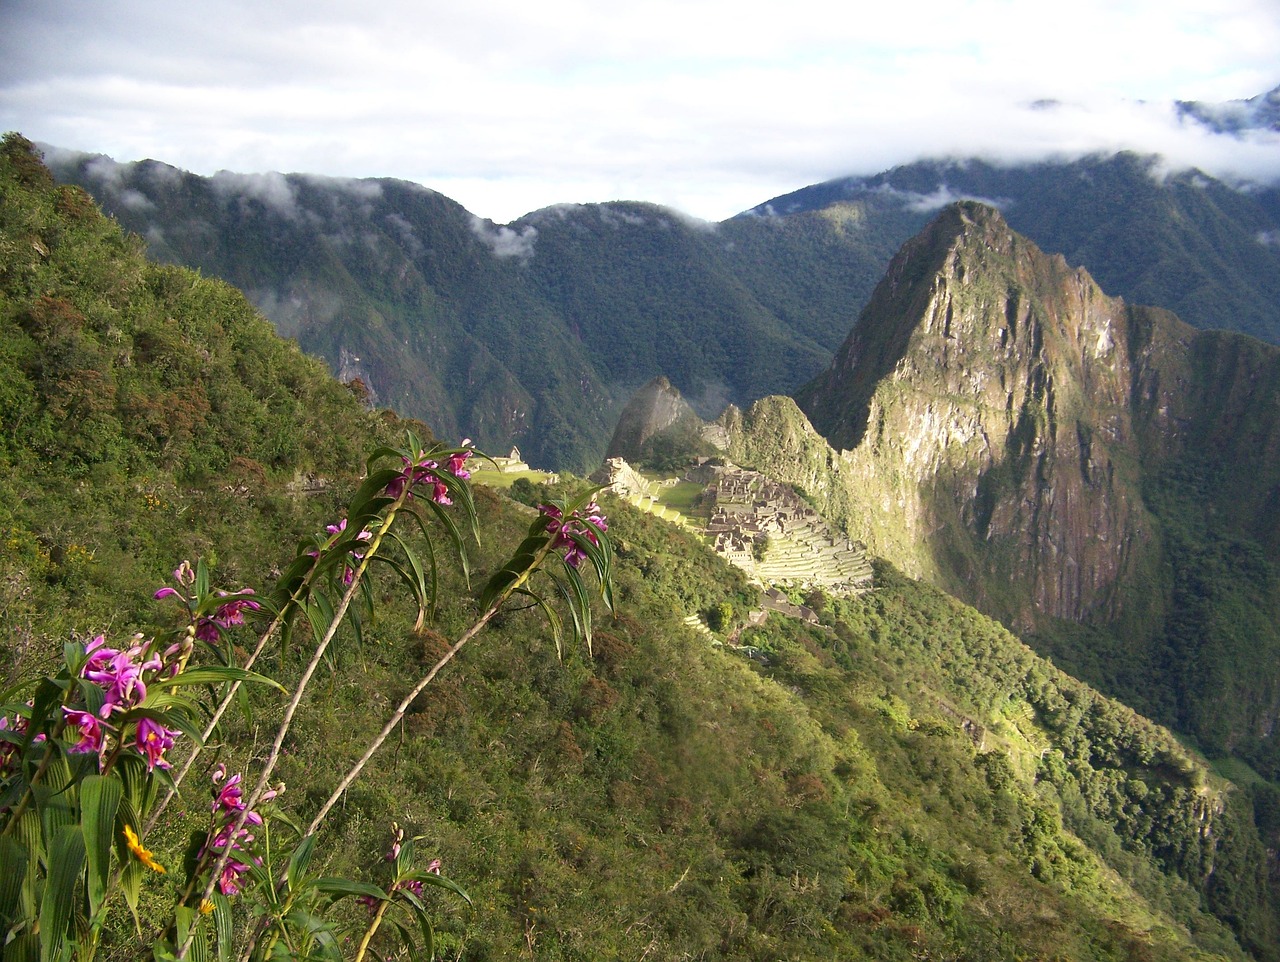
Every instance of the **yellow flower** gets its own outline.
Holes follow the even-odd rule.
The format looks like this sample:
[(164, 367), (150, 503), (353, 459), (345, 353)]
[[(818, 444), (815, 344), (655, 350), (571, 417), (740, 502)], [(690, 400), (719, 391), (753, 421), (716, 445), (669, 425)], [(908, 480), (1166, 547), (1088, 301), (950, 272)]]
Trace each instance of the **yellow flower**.
[(209, 914), (214, 910), (215, 906), (211, 900), (207, 899), (202, 899), (199, 905), (199, 912), (202, 914)]
[(125, 824), (124, 831), (126, 845), (136, 858), (145, 866), (163, 875), (167, 870), (155, 860), (152, 853), (143, 846), (133, 828)]

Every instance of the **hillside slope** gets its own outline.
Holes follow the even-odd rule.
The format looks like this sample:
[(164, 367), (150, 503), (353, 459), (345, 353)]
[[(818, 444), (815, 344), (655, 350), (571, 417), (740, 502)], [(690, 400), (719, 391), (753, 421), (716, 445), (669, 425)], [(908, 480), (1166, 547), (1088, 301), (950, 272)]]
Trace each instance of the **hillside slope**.
[[(882, 565), (875, 594), (833, 604), (822, 627), (774, 618), (747, 637), (770, 660), (767, 668), (690, 633), (680, 617), (714, 603), (745, 608), (753, 599), (742, 578), (681, 531), (610, 502), (619, 617), (599, 619), (594, 650), (558, 656), (532, 611), (511, 610), (416, 703), (399, 737), (352, 788), (320, 839), (320, 872), (378, 874), (389, 821), (396, 819), (474, 895), (474, 910), (432, 899), (441, 952), (463, 959), (788, 958), (851, 958), (1276, 959), (1275, 904), (1247, 793), (1216, 777), (1165, 732), (1054, 669), (979, 614)], [(0, 158), (0, 388), (4, 393), (2, 610), (15, 631), (5, 638), (10, 673), (44, 663), (70, 633), (126, 635), (151, 619), (150, 593), (180, 557), (203, 555), (227, 583), (264, 585), (293, 540), (334, 520), (360, 444), (387, 427), (269, 330), (234, 291), (186, 270), (154, 266), (76, 190), (55, 186), (21, 138), (7, 137)], [(441, 570), (441, 611), (430, 629), (415, 633), (390, 580), (376, 584), (380, 617), (340, 643), (318, 700), (300, 713), (284, 762), (285, 802), (301, 815), (322, 795), (336, 766), (359, 751), (385, 709), (473, 614), (468, 585), (448, 568)], [(492, 491), (477, 489), (485, 521), (473, 571), (492, 571), (529, 522), (523, 510)], [(165, 897), (164, 877), (148, 876), (141, 943), (123, 909), (107, 923), (103, 955), (132, 959), (154, 936), (147, 913)], [(221, 741), (233, 764), (259, 756), (258, 726), (281, 708), (260, 692), (251, 716), (228, 719)], [(172, 408), (184, 399), (204, 417), (190, 433), (130, 432), (143, 400)], [(179, 865), (187, 834), (175, 815), (148, 838), (161, 862)], [(286, 651), (265, 666), (287, 682), (299, 668)]]
[(998, 206), (1012, 228), (1046, 250), (1062, 253), (1072, 266), (1086, 268), (1105, 290), (1130, 302), (1164, 307), (1197, 328), (1238, 331), (1275, 343), (1280, 336), (1280, 186), (1256, 184), (1237, 188), (1197, 171), (1168, 172), (1159, 157), (1122, 153), (1111, 156), (1093, 156), (1070, 162), (1049, 161), (1015, 166), (998, 166), (978, 160), (922, 161), (869, 177), (837, 179), (778, 197), (754, 209), (757, 214), (788, 217), (806, 211), (851, 210), (872, 221), (886, 208), (913, 211), (916, 217), (900, 241), (915, 233), (946, 203), (967, 198)]
[(470, 436), (495, 451), (517, 444), (535, 466), (589, 471), (598, 465), (623, 403), (645, 382), (665, 375), (704, 419), (770, 394), (791, 393), (822, 370), (853, 324), (898, 246), (922, 229), (942, 204), (960, 195), (996, 198), (1017, 230), (1095, 272), (1109, 292), (1174, 310), (1195, 326), (1241, 330), (1280, 341), (1280, 205), (1272, 188), (1238, 189), (1196, 174), (1159, 180), (1156, 160), (1128, 155), (1006, 169), (975, 162), (913, 165), (872, 178), (840, 180), (804, 189), (717, 225), (695, 221), (651, 204), (557, 205), (501, 226), (476, 218), (448, 198), (419, 186), (386, 179), (349, 181), (294, 175), (196, 177), (152, 160), (134, 164), (50, 151), (58, 179), (83, 186), (127, 227), (145, 237), (152, 257), (191, 266), (235, 284), (287, 335), (345, 380), (358, 376), (377, 400), (407, 415), (429, 417), (443, 436)]
[[(1240, 335), (1196, 331), (1164, 312), (1128, 305), (1103, 293), (1089, 275), (1039, 251), (990, 208), (965, 203), (948, 209), (902, 250), (829, 370), (796, 395), (808, 419), (787, 399), (768, 399), (725, 420), (735, 438), (734, 455), (799, 485), (873, 550), (1014, 626), (1037, 632), (1042, 649), (1096, 684), (1189, 733), (1215, 754), (1243, 752), (1275, 775), (1273, 724), (1280, 714), (1279, 637), (1265, 616), (1278, 598), (1276, 513), (1280, 479), (1276, 413), (1280, 400), (1280, 351)], [(1080, 634), (1075, 625), (1093, 626), (1099, 635)]]

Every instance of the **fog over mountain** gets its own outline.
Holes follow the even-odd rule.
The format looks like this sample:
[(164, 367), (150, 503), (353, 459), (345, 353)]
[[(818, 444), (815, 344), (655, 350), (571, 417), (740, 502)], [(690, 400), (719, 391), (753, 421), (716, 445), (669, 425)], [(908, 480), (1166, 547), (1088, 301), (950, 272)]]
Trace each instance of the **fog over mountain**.
[(782, 13), (768, 5), (702, 0), (694, 5), (657, 2), (632, 8), (549, 0), (535, 10), (510, 0), (485, 0), (475, 7), (387, 0), (375, 9), (290, 0), (265, 5), (239, 0), (221, 3), (215, 27), (204, 9), (149, 0), (106, 0), (77, 6), (74, 17), (34, 0), (9, 0), (0, 33), (0, 129), (127, 162), (151, 157), (209, 177), (220, 170), (401, 178), (441, 191), (481, 217), (503, 224), (555, 203), (633, 201), (662, 204), (714, 223), (795, 187), (847, 175), (866, 176), (926, 157), (978, 157), (997, 164), (1021, 164), (1127, 150), (1160, 154), (1177, 169), (1198, 168), (1218, 178), (1273, 179), (1280, 171), (1280, 147), (1274, 130), (1226, 137), (1178, 112), (1180, 101), (1218, 106), (1275, 88), (1280, 57), (1280, 23), (1273, 0), (1077, 0), (1070, 9), (988, 0), (833, 8), (819, 0), (796, 0)]
[(820, 372), (852, 327), (894, 252), (947, 202), (972, 197), (1001, 208), (1013, 228), (1092, 273), (1107, 293), (1172, 310), (1196, 327), (1233, 329), (1280, 341), (1280, 189), (1262, 184), (1234, 185), (1200, 172), (1170, 173), (1159, 157), (1106, 153), (1073, 161), (1000, 166), (977, 160), (915, 163), (871, 177), (830, 180), (776, 198), (716, 225), (647, 203), (557, 204), (502, 226), (477, 216), (442, 194), (405, 181), (271, 174), (200, 177), (156, 161), (123, 165), (103, 156), (46, 149), (54, 174), (89, 190), (122, 223), (147, 239), (152, 257), (197, 268), (241, 287), (278, 327), (345, 379), (359, 377), (378, 402), (430, 420), (446, 436), (468, 436), (497, 452), (517, 443), (534, 464), (589, 472), (599, 463), (622, 407), (633, 391), (656, 376), (665, 375), (702, 417), (714, 418), (727, 402), (743, 406), (764, 395), (792, 393)]

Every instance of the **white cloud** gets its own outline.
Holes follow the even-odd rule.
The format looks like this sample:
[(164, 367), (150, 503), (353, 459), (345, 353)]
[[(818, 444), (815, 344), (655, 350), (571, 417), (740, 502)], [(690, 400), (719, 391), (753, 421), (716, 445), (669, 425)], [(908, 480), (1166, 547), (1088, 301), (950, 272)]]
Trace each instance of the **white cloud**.
[(784, 8), (754, 0), (656, 0), (623, 6), (554, 0), (539, 5), (493, 0), (463, 5), (436, 0), (387, 0), (370, 8), (332, 0), (176, 4), (159, 0), (6, 0), (0, 55), (0, 126), (46, 142), (133, 159), (150, 156), (197, 172), (286, 170), (348, 177), (395, 176), (434, 187), (480, 215), (503, 221), (561, 201), (645, 200), (717, 221), (778, 194), (834, 176), (870, 173), (923, 156), (970, 155), (1016, 160), (1123, 147), (1157, 151), (1216, 173), (1280, 177), (1280, 145), (1273, 139), (1228, 143), (1176, 118), (1174, 100), (1222, 101), (1252, 97), (1280, 83), (1280, 10), (1272, 0), (1077, 0), (1069, 8), (1007, 0), (832, 6), (813, 0), (797, 0)]
[(210, 182), (214, 193), (223, 199), (247, 197), (258, 201), (282, 216), (292, 220), (297, 219), (299, 215), (295, 188), (284, 175), (276, 172), (261, 174), (242, 174), (221, 170), (213, 175)]
[(514, 258), (526, 260), (532, 257), (534, 252), (534, 245), (538, 235), (538, 229), (532, 225), (526, 225), (517, 230), (504, 226), (497, 226), (478, 217), (473, 217), (471, 223), (472, 232), (491, 249), (496, 257), (501, 259)]
[(944, 183), (935, 191), (927, 195), (909, 191), (901, 191), (888, 187), (884, 188), (885, 193), (898, 196), (906, 209), (919, 213), (929, 213), (940, 209), (961, 200), (971, 200), (1004, 210), (1010, 202), (1003, 199), (994, 199), (972, 194), (955, 191)]

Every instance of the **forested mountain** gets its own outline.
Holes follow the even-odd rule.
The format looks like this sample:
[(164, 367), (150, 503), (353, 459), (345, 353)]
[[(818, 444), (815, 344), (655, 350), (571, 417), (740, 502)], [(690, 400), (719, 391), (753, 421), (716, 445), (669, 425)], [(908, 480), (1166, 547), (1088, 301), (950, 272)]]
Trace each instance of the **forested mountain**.
[(1180, 115), (1202, 124), (1217, 133), (1230, 133), (1239, 137), (1255, 130), (1270, 131), (1280, 131), (1280, 85), (1266, 93), (1248, 99), (1211, 103), (1196, 101), (1179, 101), (1176, 106)]
[(1274, 730), (1280, 715), (1280, 639), (1272, 615), (1280, 598), (1280, 349), (1238, 334), (1196, 331), (1165, 311), (1128, 305), (1103, 293), (1090, 276), (1020, 237), (994, 209), (968, 202), (948, 209), (897, 255), (862, 317), (826, 372), (797, 394), (797, 402), (773, 397), (727, 419), (734, 456), (797, 484), (874, 551), (1022, 630), (1058, 663), (1191, 736), (1216, 756), (1245, 755), (1271, 779), (1280, 774)]
[(1125, 155), (1005, 169), (978, 162), (916, 164), (875, 177), (836, 181), (798, 191), (719, 224), (702, 223), (652, 205), (625, 203), (548, 207), (506, 226), (480, 220), (447, 198), (415, 185), (387, 180), (342, 181), (299, 175), (197, 177), (153, 161), (131, 164), (53, 151), (50, 158), (58, 179), (83, 186), (126, 226), (146, 238), (152, 258), (191, 266), (240, 286), (282, 332), (325, 361), (343, 381), (358, 376), (377, 400), (407, 414), (429, 417), (443, 436), (469, 435), (494, 450), (517, 444), (534, 465), (591, 471), (600, 461), (622, 406), (633, 391), (656, 376), (665, 375), (704, 419), (766, 395), (792, 392), (821, 371), (853, 325), (894, 252), (952, 198), (974, 196), (998, 201), (1015, 229), (1094, 272), (1107, 293), (1173, 310), (1197, 327), (1242, 330), (1270, 340), (1280, 339), (1280, 195), (1275, 188), (1237, 189), (1194, 172), (1161, 178), (1157, 160)]
[(1197, 328), (1240, 331), (1271, 342), (1280, 341), (1280, 185), (1249, 185), (1237, 188), (1193, 170), (1168, 172), (1158, 157), (1124, 154), (1002, 167), (978, 160), (918, 162), (871, 177), (838, 179), (778, 197), (755, 209), (756, 213), (784, 215), (813, 210), (880, 208), (893, 201), (922, 213), (911, 234), (922, 228), (926, 214), (953, 200), (976, 199), (999, 208), (1011, 227), (1046, 250), (1062, 254), (1073, 267), (1086, 267), (1107, 293), (1137, 303), (1166, 308)]
[[(682, 616), (719, 604), (747, 610), (755, 591), (692, 536), (606, 499), (616, 551), (617, 617), (599, 617), (593, 649), (559, 657), (532, 611), (510, 610), (415, 703), (395, 748), (377, 759), (326, 824), (316, 855), (325, 874), (377, 873), (389, 821), (396, 819), (473, 894), (473, 910), (430, 898), (440, 951), (457, 959), (788, 958), (1275, 959), (1280, 956), (1275, 882), (1259, 827), (1274, 832), (1275, 796), (1267, 784), (1231, 785), (1164, 730), (1057, 670), (993, 622), (882, 562), (872, 594), (828, 601), (819, 626), (774, 616), (737, 637), (766, 657), (752, 661), (684, 626)], [(297, 537), (331, 523), (359, 468), (360, 447), (402, 427), (390, 416), (365, 414), (357, 397), (273, 335), (237, 292), (183, 268), (155, 266), (75, 188), (56, 186), (23, 139), (9, 135), (0, 154), (0, 545), (0, 607), (13, 630), (3, 640), (11, 678), (49, 661), (69, 635), (126, 637), (154, 616), (150, 595), (181, 557), (204, 556), (227, 583), (266, 585)], [(392, 604), (394, 578), (376, 585), (381, 615), (337, 649), (321, 700), (301, 712), (284, 762), (285, 804), (305, 810), (339, 762), (360, 749), (379, 713), (471, 617), (471, 589), (442, 559), (440, 613), (427, 631)], [(484, 523), (472, 570), (492, 570), (528, 524), (527, 514), (498, 491), (476, 488)], [(220, 741), (234, 761), (259, 757), (258, 723), (281, 709), (270, 693), (256, 693), (253, 713), (229, 716)], [(132, 959), (157, 933), (137, 934), (122, 907), (104, 932), (103, 954)], [(149, 836), (157, 859), (176, 866), (188, 841), (176, 813)], [(148, 874), (142, 918), (165, 898), (166, 877)], [(300, 667), (285, 649), (268, 666), (287, 683)]]

